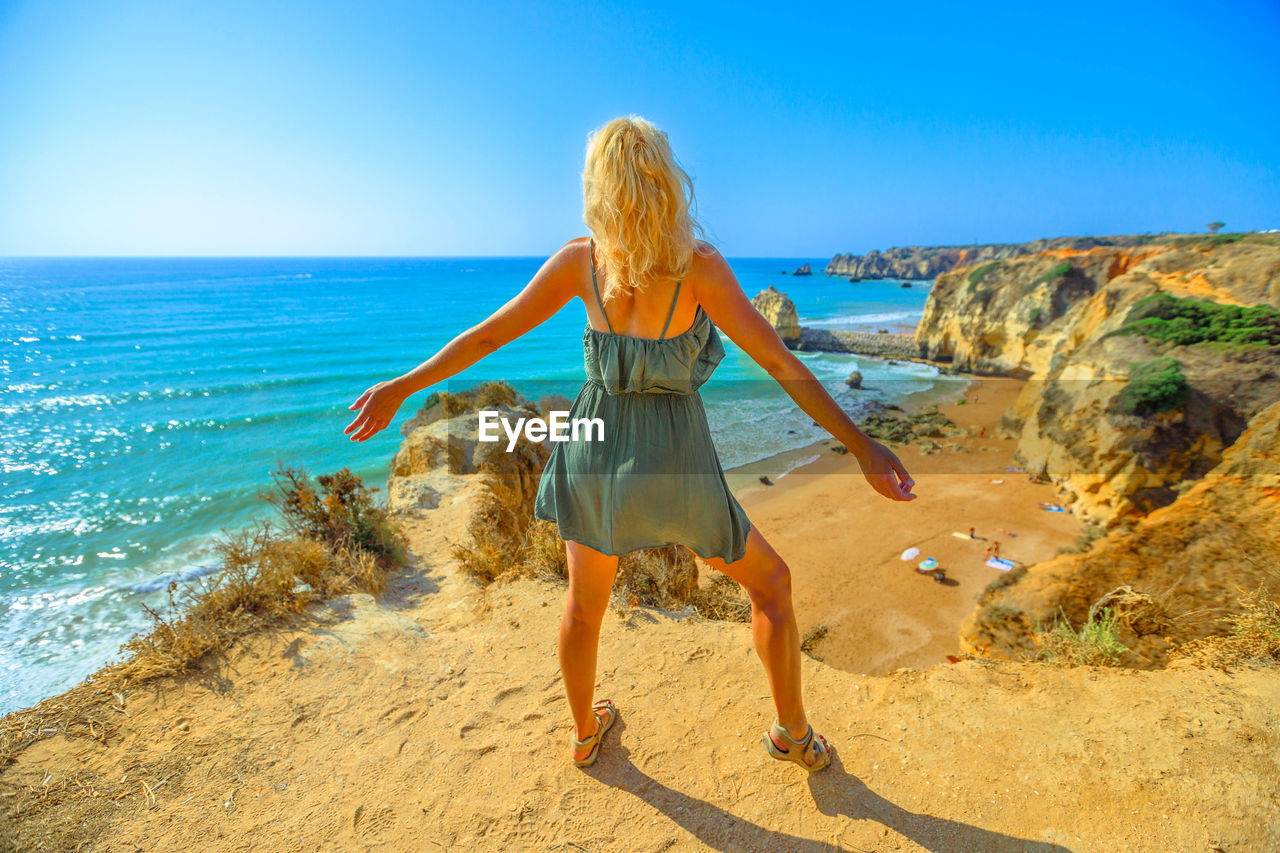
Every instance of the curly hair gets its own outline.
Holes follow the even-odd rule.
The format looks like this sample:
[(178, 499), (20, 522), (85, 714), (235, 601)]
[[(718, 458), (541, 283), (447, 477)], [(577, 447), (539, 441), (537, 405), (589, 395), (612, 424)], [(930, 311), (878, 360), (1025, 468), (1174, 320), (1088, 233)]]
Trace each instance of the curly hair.
[(654, 281), (670, 278), (681, 279), (688, 273), (702, 230), (693, 213), (695, 202), (691, 179), (672, 154), (667, 134), (639, 115), (616, 118), (589, 134), (583, 178), (584, 208), (583, 219), (593, 237), (605, 267), (601, 291), (604, 301), (621, 290), (642, 289)]

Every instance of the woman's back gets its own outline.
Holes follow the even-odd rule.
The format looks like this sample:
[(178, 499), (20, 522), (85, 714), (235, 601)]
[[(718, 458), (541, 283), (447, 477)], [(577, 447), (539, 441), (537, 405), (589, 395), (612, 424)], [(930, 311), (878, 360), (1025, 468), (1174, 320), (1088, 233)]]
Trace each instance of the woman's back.
[(609, 273), (600, 261), (592, 237), (579, 239), (583, 260), (583, 284), (581, 296), (587, 311), (589, 326), (598, 331), (635, 338), (652, 339), (677, 336), (693, 327), (698, 318), (698, 304), (689, 279), (696, 275), (696, 256), (689, 273), (681, 280), (670, 278), (657, 280), (640, 289), (619, 288), (605, 303), (600, 297), (606, 290), (606, 280)]

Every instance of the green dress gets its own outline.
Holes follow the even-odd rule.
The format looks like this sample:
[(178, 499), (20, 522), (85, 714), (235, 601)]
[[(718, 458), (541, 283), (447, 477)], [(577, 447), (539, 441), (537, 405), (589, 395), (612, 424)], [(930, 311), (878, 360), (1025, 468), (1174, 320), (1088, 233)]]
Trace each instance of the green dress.
[[(561, 537), (611, 555), (675, 544), (684, 545), (701, 557), (735, 562), (743, 557), (750, 524), (745, 513), (728, 488), (712, 439), (699, 391), (726, 353), (712, 322), (699, 305), (692, 328), (668, 339), (666, 335), (679, 291), (679, 282), (664, 329), (657, 340), (614, 334), (606, 314), (609, 333), (586, 327), (583, 340), (587, 379), (570, 408), (570, 418), (602, 418), (604, 440), (555, 442), (539, 483), (534, 517), (556, 522)], [(605, 311), (596, 282), (593, 250), (592, 283), (603, 316)]]

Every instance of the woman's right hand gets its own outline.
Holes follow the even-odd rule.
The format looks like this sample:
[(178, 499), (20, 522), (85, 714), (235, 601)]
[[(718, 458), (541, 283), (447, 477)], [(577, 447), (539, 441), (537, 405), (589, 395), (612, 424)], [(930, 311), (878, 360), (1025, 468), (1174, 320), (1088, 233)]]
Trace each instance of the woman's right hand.
[(857, 457), (866, 481), (878, 492), (891, 500), (904, 501), (914, 500), (917, 496), (911, 492), (914, 482), (896, 455), (881, 443), (871, 440), (864, 451)]
[(378, 383), (366, 390), (348, 408), (352, 410), (360, 409), (359, 413), (353, 421), (345, 428), (344, 433), (349, 435), (352, 441), (362, 442), (388, 426), (407, 397), (398, 381), (392, 380)]

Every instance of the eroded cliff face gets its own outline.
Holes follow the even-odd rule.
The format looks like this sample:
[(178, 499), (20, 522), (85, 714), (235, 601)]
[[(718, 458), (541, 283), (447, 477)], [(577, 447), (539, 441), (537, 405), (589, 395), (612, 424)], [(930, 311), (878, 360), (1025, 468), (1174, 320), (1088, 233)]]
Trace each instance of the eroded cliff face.
[[(922, 355), (968, 371), (1021, 376), (1030, 380), (1002, 427), (1019, 438), (1018, 455), (1030, 471), (1046, 474), (1067, 490), (1073, 511), (1086, 520), (1109, 527), (1173, 502), (1183, 482), (1200, 478), (1221, 461), (1224, 449), (1233, 443), (1253, 416), (1280, 397), (1280, 348), (1223, 346), (1209, 343), (1180, 346), (1118, 332), (1140, 300), (1158, 293), (1235, 305), (1280, 305), (1280, 246), (1273, 242), (1206, 243), (1184, 247), (1171, 244), (1130, 248), (1061, 249), (968, 267), (938, 277), (915, 336)], [(1186, 385), (1185, 402), (1166, 411), (1126, 413), (1123, 396), (1142, 365), (1165, 364), (1175, 360)]]
[(1274, 403), (1253, 419), (1248, 429), (1223, 455), (1222, 462), (1171, 504), (1139, 520), (1131, 531), (1118, 530), (1099, 540), (1085, 553), (1063, 555), (1030, 568), (1013, 582), (985, 592), (975, 613), (961, 625), (961, 645), (967, 650), (987, 656), (1008, 656), (1035, 650), (1033, 635), (1036, 623), (1049, 624), (1061, 612), (1076, 626), (1087, 620), (1091, 606), (1109, 592), (1126, 585), (1133, 593), (1122, 597), (1119, 640), (1130, 649), (1122, 663), (1139, 668), (1154, 668), (1164, 664), (1172, 646), (1218, 631), (1218, 616), (1231, 610), (1238, 594), (1261, 587), (1272, 597), (1280, 595), (1280, 403)]
[(1110, 237), (1073, 237), (1045, 239), (1019, 244), (977, 244), (969, 246), (915, 246), (891, 248), (883, 251), (874, 250), (864, 255), (836, 254), (824, 270), (829, 276), (847, 276), (853, 280), (876, 279), (928, 280), (957, 268), (995, 260), (1002, 260), (1063, 248), (1082, 251), (1101, 246), (1133, 246), (1144, 242), (1144, 236), (1114, 236)]

